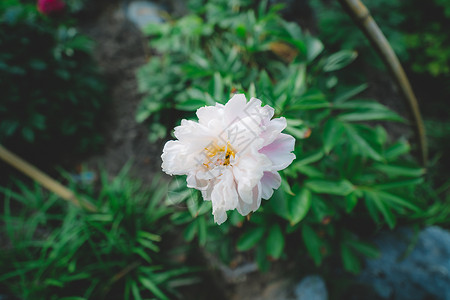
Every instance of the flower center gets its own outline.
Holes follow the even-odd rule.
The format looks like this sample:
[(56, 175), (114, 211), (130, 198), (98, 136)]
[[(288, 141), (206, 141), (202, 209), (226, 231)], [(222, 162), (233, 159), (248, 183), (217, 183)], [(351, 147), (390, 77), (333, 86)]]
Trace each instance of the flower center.
[(235, 152), (231, 146), (229, 142), (228, 142), (226, 146), (220, 146), (215, 143), (210, 146), (205, 148), (206, 159), (205, 163), (202, 164), (209, 169), (212, 168), (216, 166), (226, 166), (230, 165), (230, 161), (231, 157), (235, 158)]

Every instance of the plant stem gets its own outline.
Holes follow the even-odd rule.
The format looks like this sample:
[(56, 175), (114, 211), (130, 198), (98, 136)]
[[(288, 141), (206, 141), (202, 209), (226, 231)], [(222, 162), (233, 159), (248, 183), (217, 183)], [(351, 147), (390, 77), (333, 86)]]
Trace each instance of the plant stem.
[(82, 207), (91, 212), (96, 212), (97, 210), (95, 206), (91, 203), (85, 200), (82, 201), (76, 197), (74, 193), (66, 187), (61, 184), (44, 173), (35, 167), (0, 145), (0, 158), (15, 168), (39, 183), (43, 186), (49, 190), (53, 192), (65, 200), (70, 202), (78, 207)]
[(352, 18), (358, 26), (364, 33), (383, 60), (385, 64), (394, 77), (402, 94), (406, 100), (415, 124), (416, 137), (419, 144), (420, 160), (424, 168), (427, 164), (428, 151), (427, 148), (426, 134), (417, 100), (412, 89), (408, 79), (395, 53), (384, 35), (370, 14), (370, 13), (366, 6), (359, 0), (338, 0), (341, 5)]

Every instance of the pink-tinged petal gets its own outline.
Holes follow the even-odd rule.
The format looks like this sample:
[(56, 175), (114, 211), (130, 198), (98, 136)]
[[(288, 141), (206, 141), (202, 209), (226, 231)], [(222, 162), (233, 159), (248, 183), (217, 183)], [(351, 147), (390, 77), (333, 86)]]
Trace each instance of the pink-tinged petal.
[(286, 127), (287, 125), (286, 120), (284, 117), (280, 117), (272, 120), (266, 124), (266, 127), (264, 131), (261, 135), (261, 136), (264, 140), (263, 146), (266, 146), (272, 143)]
[(281, 133), (272, 143), (266, 146), (259, 150), (259, 152), (264, 154), (273, 162), (272, 171), (278, 171), (284, 169), (291, 164), (294, 159), (295, 159), (295, 155), (290, 152), (294, 150), (295, 143), (295, 139), (291, 136), (286, 134)]
[(274, 190), (278, 189), (280, 187), (281, 183), (281, 176), (277, 173), (279, 172), (264, 172), (264, 175), (261, 180), (261, 186), (262, 188), (261, 193), (261, 197), (266, 200), (270, 198), (273, 194)]

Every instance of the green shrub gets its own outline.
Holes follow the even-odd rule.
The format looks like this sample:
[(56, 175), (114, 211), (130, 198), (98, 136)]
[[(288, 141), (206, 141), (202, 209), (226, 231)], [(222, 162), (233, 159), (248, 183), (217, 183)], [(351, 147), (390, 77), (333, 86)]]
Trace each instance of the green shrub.
[[(319, 40), (302, 32), (298, 25), (284, 21), (277, 12), (280, 6), (267, 7), (267, 0), (255, 7), (247, 1), (218, 1), (190, 2), (193, 13), (170, 23), (149, 26), (145, 32), (152, 37), (150, 43), (160, 54), (138, 71), (139, 89), (146, 94), (137, 113), (137, 121), (148, 121), (153, 129), (164, 128), (169, 116), (192, 118), (195, 110), (202, 106), (227, 101), (232, 93), (241, 90), (275, 108), (276, 116), (284, 116), (287, 120), (286, 132), (296, 137), (296, 161), (282, 173), (282, 187), (246, 221), (236, 212), (229, 212), (228, 221), (220, 226), (214, 224), (211, 215), (211, 203), (203, 200), (197, 191), (187, 189), (183, 178), (176, 178), (168, 199), (179, 207), (171, 217), (175, 224), (185, 226), (184, 235), (186, 240), (198, 239), (199, 244), (229, 263), (236, 251), (251, 252), (262, 270), (267, 270), (272, 259), (304, 260), (306, 253), (318, 267), (326, 258), (339, 256), (345, 269), (352, 272), (359, 272), (361, 256), (375, 257), (379, 252), (363, 239), (383, 226), (394, 228), (398, 222), (417, 222), (427, 205), (426, 200), (415, 197), (415, 186), (421, 183), (424, 171), (408, 159), (409, 145), (403, 140), (393, 141), (378, 121), (404, 121), (400, 116), (374, 101), (357, 97), (367, 86), (343, 86), (340, 81), (341, 70), (355, 59), (357, 53), (347, 50), (327, 54)], [(154, 130), (150, 138), (165, 137), (166, 130)]]
[(178, 294), (175, 287), (192, 282), (192, 275), (186, 276), (192, 269), (173, 262), (171, 256), (172, 248), (168, 248), (166, 237), (171, 225), (167, 220), (171, 210), (161, 204), (167, 192), (167, 185), (155, 178), (152, 185), (144, 188), (138, 181), (129, 179), (126, 168), (116, 177), (110, 181), (103, 172), (99, 189), (87, 185), (79, 196), (90, 200), (99, 211), (91, 213), (66, 203), (55, 195), (49, 194), (36, 185), (31, 188), (20, 182), (16, 184), (20, 192), (15, 192), (10, 189), (0, 188), (0, 193), (4, 198), (2, 209), (0, 235), (3, 244), (0, 250), (0, 290), (21, 299), (145, 299), (152, 297), (160, 299), (174, 299)]
[(106, 101), (104, 85), (93, 63), (91, 56), (92, 41), (82, 35), (72, 26), (73, 20), (47, 17), (37, 12), (36, 5), (21, 4), (17, 1), (8, 1), (0, 5), (0, 88), (2, 92), (0, 103), (0, 143), (10, 145), (15, 149), (25, 148), (29, 145), (42, 146), (50, 142), (57, 145), (65, 145), (66, 149), (83, 152), (100, 145), (102, 139), (98, 131), (99, 125)]

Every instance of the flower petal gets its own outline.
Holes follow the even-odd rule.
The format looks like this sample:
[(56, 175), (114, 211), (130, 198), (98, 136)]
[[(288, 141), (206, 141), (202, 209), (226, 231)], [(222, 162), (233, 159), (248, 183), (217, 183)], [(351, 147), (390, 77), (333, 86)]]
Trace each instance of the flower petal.
[(281, 177), (278, 172), (264, 172), (264, 175), (261, 180), (261, 186), (262, 188), (261, 193), (261, 197), (266, 200), (270, 198), (273, 194), (274, 190), (278, 189), (280, 187), (281, 183)]
[(278, 171), (284, 169), (289, 165), (290, 165), (295, 158), (295, 155), (290, 152), (294, 150), (295, 143), (295, 139), (291, 136), (286, 134), (281, 133), (272, 143), (262, 148), (259, 152), (264, 154), (271, 160), (273, 164), (272, 169), (274, 171)]

